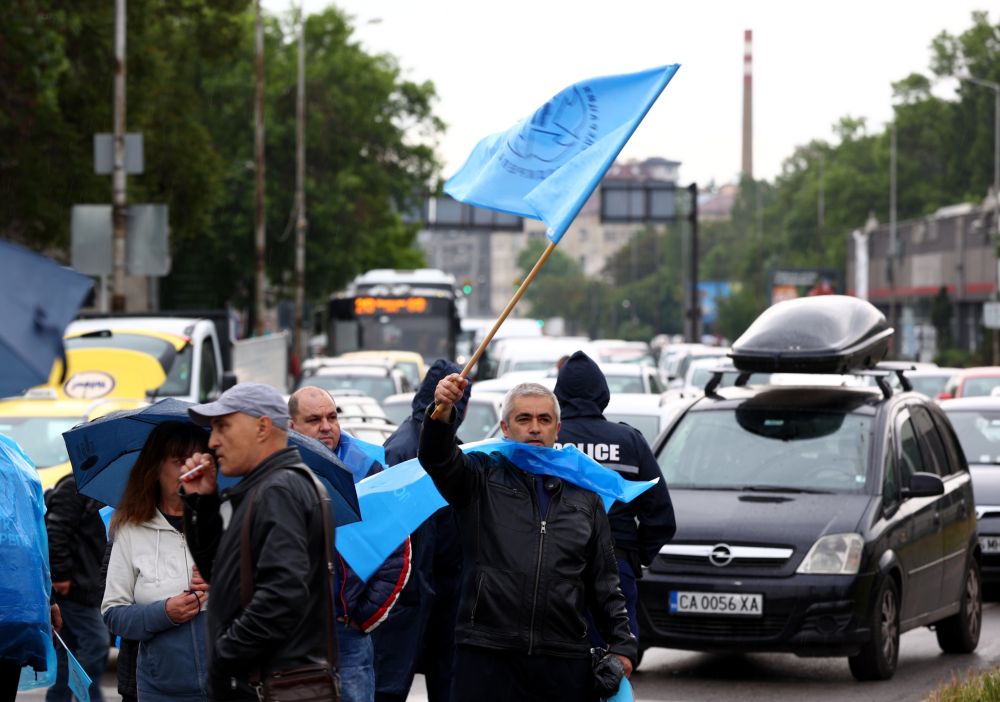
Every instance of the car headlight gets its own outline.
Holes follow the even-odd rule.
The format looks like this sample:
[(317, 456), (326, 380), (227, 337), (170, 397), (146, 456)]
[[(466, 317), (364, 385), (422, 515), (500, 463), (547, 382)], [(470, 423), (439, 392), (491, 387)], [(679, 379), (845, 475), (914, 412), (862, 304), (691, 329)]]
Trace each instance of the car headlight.
[(826, 535), (817, 540), (805, 557), (796, 572), (806, 574), (852, 575), (859, 571), (864, 542), (859, 533)]

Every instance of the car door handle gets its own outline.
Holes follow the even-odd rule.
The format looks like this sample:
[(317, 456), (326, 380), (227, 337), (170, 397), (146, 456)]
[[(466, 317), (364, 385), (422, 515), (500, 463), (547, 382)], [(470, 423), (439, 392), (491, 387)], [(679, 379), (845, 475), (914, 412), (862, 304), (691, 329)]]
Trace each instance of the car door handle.
[(962, 498), (959, 502), (959, 513), (960, 517), (964, 519), (968, 514), (968, 508), (966, 499)]
[(938, 527), (941, 525), (941, 516), (939, 511), (935, 511), (933, 514), (933, 524)]

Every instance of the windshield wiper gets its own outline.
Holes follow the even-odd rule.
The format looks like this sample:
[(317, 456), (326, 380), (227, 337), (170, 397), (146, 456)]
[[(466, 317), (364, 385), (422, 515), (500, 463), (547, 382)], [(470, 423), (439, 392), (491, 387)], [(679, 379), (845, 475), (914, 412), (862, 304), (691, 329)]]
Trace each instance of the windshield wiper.
[(825, 490), (810, 489), (768, 485), (748, 485), (741, 488), (742, 491), (757, 492), (770, 492), (792, 494), (832, 494), (831, 491)]

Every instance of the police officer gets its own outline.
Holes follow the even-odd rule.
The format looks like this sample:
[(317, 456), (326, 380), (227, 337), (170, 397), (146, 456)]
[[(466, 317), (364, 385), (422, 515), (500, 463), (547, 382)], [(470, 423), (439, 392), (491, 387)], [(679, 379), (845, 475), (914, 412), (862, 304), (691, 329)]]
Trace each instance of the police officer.
[[(603, 411), (610, 400), (610, 391), (605, 377), (595, 362), (582, 351), (577, 351), (568, 358), (560, 368), (554, 392), (560, 405), (562, 423), (555, 448), (571, 443), (605, 466), (617, 471), (624, 479), (644, 481), (660, 478), (659, 483), (628, 504), (616, 502), (608, 514), (620, 573), (620, 587), (625, 596), (631, 631), (639, 639), (638, 623), (636, 614), (637, 590), (636, 581), (641, 575), (641, 565), (649, 565), (663, 546), (675, 533), (675, 518), (670, 496), (658, 465), (646, 440), (639, 431), (627, 425), (610, 422), (604, 418)], [(593, 643), (600, 646), (604, 642), (594, 639)]]

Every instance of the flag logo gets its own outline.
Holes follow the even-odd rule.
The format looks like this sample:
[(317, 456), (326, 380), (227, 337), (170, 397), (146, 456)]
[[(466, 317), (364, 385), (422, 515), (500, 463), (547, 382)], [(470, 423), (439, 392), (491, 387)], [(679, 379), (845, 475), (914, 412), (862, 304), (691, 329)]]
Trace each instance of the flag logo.
[[(508, 142), (508, 149), (525, 164), (530, 164), (533, 160), (548, 164), (561, 164), (592, 143), (598, 128), (598, 118), (595, 98), (592, 91), (584, 87), (571, 86), (556, 96), (539, 109)], [(550, 174), (556, 166), (545, 172)], [(584, 93), (589, 93), (589, 101)]]

